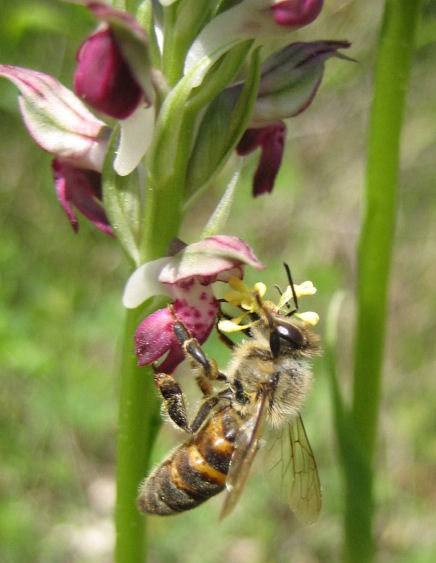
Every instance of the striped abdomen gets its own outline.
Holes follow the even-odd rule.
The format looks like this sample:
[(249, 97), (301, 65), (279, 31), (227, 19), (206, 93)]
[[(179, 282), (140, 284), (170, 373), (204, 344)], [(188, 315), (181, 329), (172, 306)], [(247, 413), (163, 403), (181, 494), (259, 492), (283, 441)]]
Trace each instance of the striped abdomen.
[(234, 446), (235, 435), (241, 423), (239, 417), (231, 407), (225, 407), (210, 419), (193, 438), (176, 448), (150, 475), (141, 486), (138, 501), (138, 506), (141, 511), (153, 514), (166, 515), (172, 514), (193, 508), (223, 490), (225, 483)]

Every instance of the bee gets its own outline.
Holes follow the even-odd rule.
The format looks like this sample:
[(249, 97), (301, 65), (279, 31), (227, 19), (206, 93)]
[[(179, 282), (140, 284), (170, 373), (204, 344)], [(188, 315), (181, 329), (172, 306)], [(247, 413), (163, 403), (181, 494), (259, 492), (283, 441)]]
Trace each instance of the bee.
[[(282, 441), (288, 452), (288, 459), (281, 458), (273, 464), (281, 479), (290, 480), (289, 503), (297, 518), (304, 524), (312, 523), (317, 519), (321, 506), (321, 490), (316, 464), (299, 412), (311, 384), (310, 359), (319, 353), (318, 336), (309, 325), (295, 316), (298, 306), (289, 268), (285, 265), (295, 305), (294, 309), (285, 315), (271, 302), (262, 300), (256, 295), (258, 305), (248, 338), (235, 346), (226, 335), (221, 335), (228, 345), (233, 346), (233, 354), (225, 374), (221, 372), (213, 359), (209, 359), (184, 325), (174, 316), (174, 332), (194, 367), (197, 381), (204, 397), (191, 424), (188, 420), (183, 392), (173, 375), (156, 372), (155, 380), (163, 398), (165, 409), (173, 423), (191, 435), (186, 441), (174, 449), (151, 473), (140, 486), (138, 506), (143, 513), (169, 515), (192, 509), (225, 489), (225, 496), (220, 519), (228, 515), (238, 502), (257, 451), (265, 423), (282, 429)], [(222, 389), (213, 391), (213, 380), (224, 382)]]

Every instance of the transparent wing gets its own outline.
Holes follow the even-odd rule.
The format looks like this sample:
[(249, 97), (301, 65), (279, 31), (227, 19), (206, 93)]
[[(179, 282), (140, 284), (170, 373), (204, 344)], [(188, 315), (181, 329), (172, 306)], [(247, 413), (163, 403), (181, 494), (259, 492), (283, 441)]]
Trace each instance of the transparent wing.
[(291, 453), (291, 473), (292, 477), (289, 501), (292, 509), (300, 522), (304, 524), (311, 524), (317, 520), (321, 507), (321, 500), (322, 496), (320, 482), (316, 463), (300, 414), (289, 427), (289, 438)]
[(308, 440), (301, 416), (297, 416), (294, 421), (285, 428), (279, 439), (268, 448), (266, 454), (268, 458), (267, 471), (268, 479), (275, 487), (279, 486), (282, 493), (286, 494), (291, 508), (298, 520), (305, 525), (311, 524), (317, 520), (321, 507), (321, 488), (315, 459)]
[(220, 520), (227, 516), (237, 504), (248, 477), (251, 466), (258, 449), (259, 439), (262, 429), (266, 413), (267, 393), (265, 393), (258, 402), (256, 412), (239, 430), (235, 440), (235, 447), (226, 481), (226, 490), (225, 497), (220, 516)]

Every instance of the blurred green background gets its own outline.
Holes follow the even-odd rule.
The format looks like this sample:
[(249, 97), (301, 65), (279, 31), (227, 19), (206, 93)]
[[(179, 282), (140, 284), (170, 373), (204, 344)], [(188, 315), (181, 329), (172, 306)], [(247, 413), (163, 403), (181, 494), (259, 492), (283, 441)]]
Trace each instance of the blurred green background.
[[(19, 117), (16, 88), (5, 81), (0, 81), (0, 220), (1, 302), (0, 313), (0, 560), (6, 562), (110, 561), (113, 543), (114, 463), (117, 404), (117, 351), (123, 314), (120, 297), (129, 270), (115, 242), (81, 218), (79, 235), (74, 234), (56, 199), (50, 172), (50, 158), (31, 141)], [(262, 275), (263, 282), (285, 284), (283, 259), (290, 264), (297, 282), (311, 278), (320, 291), (301, 306), (321, 313), (319, 332), (323, 335), (328, 306), (336, 291), (344, 291), (337, 356), (342, 388), (347, 396), (350, 389), (356, 253), (364, 180), (365, 149), (374, 62), (383, 3), (378, 1), (327, 0), (321, 16), (313, 25), (295, 35), (295, 40), (347, 39), (353, 42), (349, 54), (359, 62), (329, 61), (321, 88), (309, 110), (289, 122), (287, 151), (273, 195), (252, 199), (250, 183), (257, 156), (247, 166), (227, 231), (248, 241), (268, 268)], [(426, 0), (414, 58), (403, 133), (398, 224), (392, 273), (376, 481), (378, 503), (375, 524), (379, 561), (432, 562), (436, 559), (436, 393), (435, 378), (436, 300), (436, 202), (433, 189), (436, 182), (436, 0)], [(322, 358), (315, 362), (315, 386), (304, 410), (304, 420), (317, 460), (323, 487), (323, 510), (318, 524), (305, 529), (297, 525), (284, 500), (271, 492), (259, 459), (236, 511), (218, 526), (220, 496), (189, 513), (168, 519), (150, 518), (150, 562), (311, 562), (339, 560), (341, 552), (343, 492), (334, 434), (327, 372)], [(46, 0), (3, 0), (0, 27), (0, 62), (33, 68), (54, 75), (71, 88), (75, 51), (95, 25), (83, 7)], [(187, 243), (195, 241), (221, 193), (217, 185), (187, 215), (182, 234)], [(167, 426), (157, 441), (156, 461), (184, 437)], [(224, 366), (229, 354), (213, 339), (205, 347)], [(189, 377), (182, 367), (182, 383), (188, 387)], [(247, 279), (253, 283), (259, 277), (249, 271)]]

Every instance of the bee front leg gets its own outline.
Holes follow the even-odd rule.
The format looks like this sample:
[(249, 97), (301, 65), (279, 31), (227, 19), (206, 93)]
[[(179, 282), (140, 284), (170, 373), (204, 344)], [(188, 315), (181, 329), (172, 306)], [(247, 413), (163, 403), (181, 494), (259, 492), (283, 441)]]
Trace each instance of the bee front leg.
[(171, 305), (170, 304), (169, 309), (175, 320), (173, 327), (174, 332), (179, 342), (183, 348), (185, 355), (191, 359), (195, 366), (199, 367), (200, 369), (196, 376), (196, 380), (202, 393), (206, 396), (211, 395), (212, 389), (210, 381), (218, 379), (221, 380), (226, 380), (226, 377), (219, 371), (215, 360), (208, 358), (202, 349), (197, 339), (193, 338), (186, 326), (182, 322), (178, 320)]

